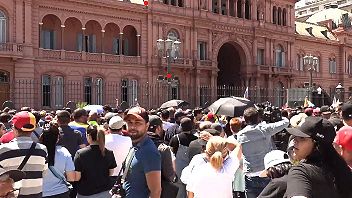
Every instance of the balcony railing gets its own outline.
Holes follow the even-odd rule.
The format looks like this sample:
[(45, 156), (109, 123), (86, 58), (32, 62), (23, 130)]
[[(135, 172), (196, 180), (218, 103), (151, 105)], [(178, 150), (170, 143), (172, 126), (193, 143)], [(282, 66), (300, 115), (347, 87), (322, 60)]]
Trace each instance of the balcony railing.
[(11, 43), (0, 43), (0, 56), (8, 56), (12, 57), (21, 56), (23, 55), (23, 46), (21, 44)]
[(55, 50), (49, 49), (45, 49), (39, 48), (38, 51), (38, 58), (49, 59), (59, 60), (70, 61), (82, 61), (95, 62), (116, 63), (138, 64), (141, 64), (141, 57), (139, 56), (130, 56), (118, 55), (99, 53), (79, 52), (75, 51)]

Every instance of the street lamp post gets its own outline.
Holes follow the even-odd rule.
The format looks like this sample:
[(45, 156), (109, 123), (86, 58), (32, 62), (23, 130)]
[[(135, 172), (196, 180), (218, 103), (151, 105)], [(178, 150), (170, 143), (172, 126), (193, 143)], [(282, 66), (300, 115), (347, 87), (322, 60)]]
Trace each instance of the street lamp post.
[(308, 71), (309, 71), (310, 75), (309, 84), (308, 95), (308, 99), (311, 100), (311, 95), (313, 88), (313, 77), (312, 75), (315, 70), (316, 72), (316, 67), (318, 63), (318, 58), (314, 56), (310, 55), (305, 55), (303, 59), (304, 59), (304, 64)]
[(167, 71), (165, 78), (163, 75), (159, 75), (157, 79), (158, 82), (165, 82), (168, 86), (168, 99), (170, 99), (171, 91), (171, 85), (177, 83), (178, 83), (178, 79), (174, 77), (171, 73), (171, 69), (170, 67), (171, 61), (178, 58), (179, 47), (181, 43), (181, 42), (177, 40), (173, 40), (169, 38), (168, 37), (165, 41), (161, 38), (157, 40), (157, 48), (159, 52), (159, 57), (163, 59), (164, 50), (166, 53), (167, 69), (166, 73)]

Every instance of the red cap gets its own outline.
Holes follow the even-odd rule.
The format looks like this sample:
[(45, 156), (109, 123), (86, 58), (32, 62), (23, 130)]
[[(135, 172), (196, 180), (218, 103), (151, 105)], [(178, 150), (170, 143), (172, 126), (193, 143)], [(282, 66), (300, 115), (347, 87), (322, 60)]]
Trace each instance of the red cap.
[(18, 113), (12, 118), (12, 122), (15, 128), (20, 129), (23, 131), (28, 132), (32, 132), (36, 127), (36, 120), (35, 116), (31, 113), (26, 111), (22, 111)]
[(352, 151), (352, 127), (348, 126), (344, 126), (338, 131), (334, 140), (334, 143), (338, 144), (336, 145), (340, 145), (344, 148), (350, 151)]

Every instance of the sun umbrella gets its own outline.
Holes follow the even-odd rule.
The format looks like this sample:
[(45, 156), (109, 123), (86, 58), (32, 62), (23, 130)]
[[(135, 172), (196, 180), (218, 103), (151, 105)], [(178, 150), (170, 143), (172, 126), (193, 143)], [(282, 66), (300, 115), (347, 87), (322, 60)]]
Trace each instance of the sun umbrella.
[(102, 114), (104, 112), (103, 107), (102, 105), (88, 105), (82, 108), (85, 109), (87, 111), (95, 111), (99, 114)]
[(216, 101), (208, 107), (209, 110), (214, 113), (218, 115), (222, 115), (234, 117), (238, 116), (242, 116), (245, 109), (254, 105), (254, 103), (249, 100), (245, 98), (237, 97), (227, 97), (225, 98), (221, 98)]
[(171, 100), (169, 101), (168, 101), (164, 103), (159, 107), (162, 109), (163, 109), (171, 107), (181, 107), (189, 105), (189, 103), (183, 100)]

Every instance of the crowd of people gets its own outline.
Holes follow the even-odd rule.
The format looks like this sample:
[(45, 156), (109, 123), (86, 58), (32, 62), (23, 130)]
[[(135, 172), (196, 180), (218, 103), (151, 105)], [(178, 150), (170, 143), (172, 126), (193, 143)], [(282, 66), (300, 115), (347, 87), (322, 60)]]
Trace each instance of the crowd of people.
[(176, 107), (147, 111), (139, 105), (123, 111), (104, 106), (104, 111), (77, 109), (66, 109), (54, 111), (37, 111), (26, 106), (17, 111), (6, 107), (0, 113), (0, 197), (41, 198), (98, 198), (115, 197), (138, 198), (306, 198), (352, 198), (352, 128), (352, 102), (349, 101), (334, 108), (327, 106), (316, 108), (305, 108), (301, 107), (281, 109), (275, 119), (267, 120), (264, 111), (256, 106), (245, 109), (242, 117), (232, 117), (217, 115), (204, 108), (184, 109)]

